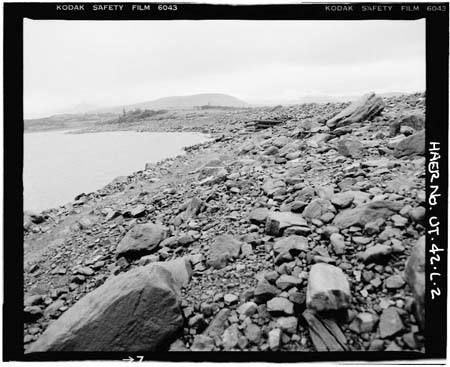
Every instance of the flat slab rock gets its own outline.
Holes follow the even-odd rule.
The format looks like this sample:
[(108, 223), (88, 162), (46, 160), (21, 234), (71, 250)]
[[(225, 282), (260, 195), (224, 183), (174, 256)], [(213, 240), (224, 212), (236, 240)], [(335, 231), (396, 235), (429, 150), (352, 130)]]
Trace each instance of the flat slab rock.
[(401, 210), (404, 205), (402, 202), (397, 202), (386, 200), (380, 200), (358, 206), (354, 208), (342, 211), (333, 219), (333, 224), (340, 228), (347, 228), (353, 226), (363, 226), (368, 223), (380, 218), (386, 219), (397, 212)]
[(56, 321), (50, 325), (36, 342), (31, 345), (27, 352), (58, 351), (121, 351), (125, 352), (138, 351), (157, 351), (164, 350), (176, 336), (183, 326), (183, 319), (180, 308), (180, 287), (188, 282), (192, 273), (188, 262), (178, 258), (175, 262), (157, 263), (137, 268), (109, 279), (102, 285), (82, 298)]
[(310, 333), (311, 339), (315, 347), (318, 352), (325, 351), (345, 351), (349, 350), (345, 336), (340, 328), (334, 320), (328, 318), (324, 318), (316, 314), (310, 310), (305, 310), (302, 315), (308, 324)]
[(307, 223), (303, 216), (299, 214), (290, 212), (269, 212), (266, 222), (266, 233), (271, 235), (275, 235), (275, 236), (279, 235), (287, 228), (295, 226), (304, 227), (308, 227)]
[(373, 91), (364, 95), (359, 99), (352, 103), (338, 114), (329, 120), (326, 125), (330, 128), (336, 128), (371, 119), (377, 115), (381, 113), (385, 106), (385, 104), (382, 98), (378, 96), (377, 97)]

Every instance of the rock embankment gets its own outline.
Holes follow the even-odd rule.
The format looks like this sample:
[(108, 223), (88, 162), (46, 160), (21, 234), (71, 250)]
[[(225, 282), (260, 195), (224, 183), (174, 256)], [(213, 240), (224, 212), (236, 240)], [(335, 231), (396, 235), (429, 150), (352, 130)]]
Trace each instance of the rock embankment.
[(423, 351), (425, 222), (424, 94), (383, 99), (371, 93), (352, 104), (301, 105), (297, 106), (229, 111), (208, 125), (215, 140), (187, 149), (186, 155), (158, 163), (126, 177), (120, 177), (96, 192), (80, 195), (66, 206), (39, 214), (27, 213), (25, 220), (25, 344), (27, 352), (46, 350), (79, 350), (296, 351)]

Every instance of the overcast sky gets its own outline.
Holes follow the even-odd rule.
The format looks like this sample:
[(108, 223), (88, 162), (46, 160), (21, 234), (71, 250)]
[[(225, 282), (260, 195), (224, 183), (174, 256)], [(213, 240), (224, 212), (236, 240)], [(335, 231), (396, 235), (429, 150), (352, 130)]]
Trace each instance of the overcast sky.
[(376, 92), (412, 92), (425, 90), (425, 21), (235, 21), (76, 21), (24, 20), (24, 105), (26, 118), (37, 117), (63, 111), (81, 103), (109, 106), (136, 103), (173, 95), (186, 95), (200, 93), (227, 93), (251, 103), (264, 103), (291, 100), (304, 95), (356, 95), (372, 90)]

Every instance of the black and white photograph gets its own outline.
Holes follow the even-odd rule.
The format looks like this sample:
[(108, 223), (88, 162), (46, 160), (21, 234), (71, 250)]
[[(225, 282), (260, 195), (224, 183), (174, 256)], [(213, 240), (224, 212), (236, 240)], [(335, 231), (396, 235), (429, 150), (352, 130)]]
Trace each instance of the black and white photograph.
[[(420, 4), (395, 3), (276, 6), (264, 5), (243, 6), (171, 3), (33, 3), (27, 10), (5, 3), (5, 59), (8, 46), (13, 51), (5, 65), (5, 198), (4, 211), (5, 251), (16, 251), (3, 263), (17, 274), (5, 276), (4, 339), (8, 320), (17, 304), (18, 346), (20, 360), (68, 360), (113, 359), (127, 361), (163, 360), (230, 361), (242, 355), (245, 361), (311, 361), (375, 360), (445, 358), (446, 324), (441, 325), (442, 339), (429, 329), (446, 320), (447, 214), (448, 74), (448, 3)], [(22, 43), (13, 48), (13, 16), (20, 21)], [(447, 29), (438, 48), (429, 42), (431, 32), (445, 31), (444, 16)], [(21, 174), (15, 188), (6, 179), (8, 172)], [(7, 69), (23, 78), (17, 91)], [(22, 95), (17, 112), (12, 112), (12, 96)], [(313, 14), (308, 20), (300, 14), (309, 6)], [(8, 159), (18, 162), (12, 171)], [(81, 357), (91, 352), (99, 358)]]

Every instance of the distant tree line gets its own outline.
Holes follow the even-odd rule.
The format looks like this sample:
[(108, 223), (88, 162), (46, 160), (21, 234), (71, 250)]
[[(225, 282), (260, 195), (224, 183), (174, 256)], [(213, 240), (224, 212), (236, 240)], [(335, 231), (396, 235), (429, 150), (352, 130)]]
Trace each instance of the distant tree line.
[(119, 117), (112, 121), (114, 123), (128, 123), (142, 120), (146, 119), (168, 112), (167, 110), (151, 110), (145, 109), (143, 110), (139, 108), (137, 108), (131, 111), (126, 111), (124, 107), (122, 114)]

